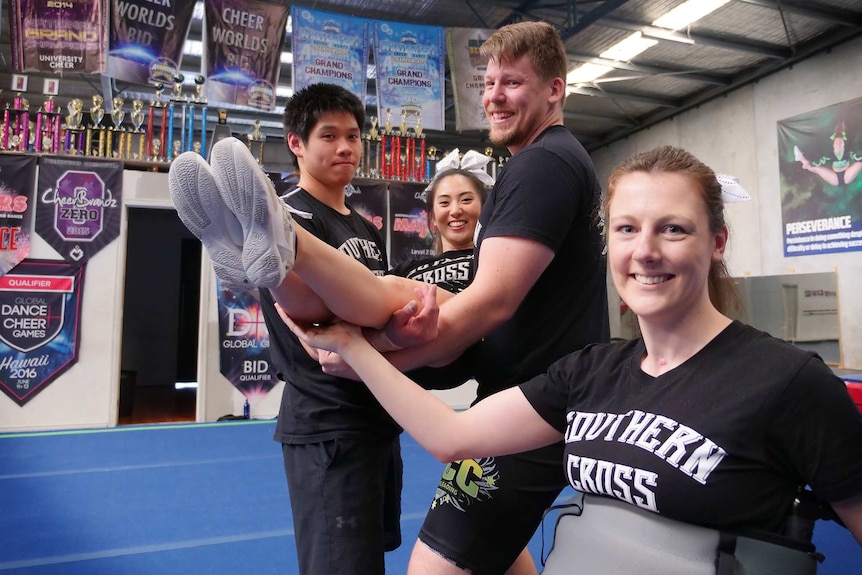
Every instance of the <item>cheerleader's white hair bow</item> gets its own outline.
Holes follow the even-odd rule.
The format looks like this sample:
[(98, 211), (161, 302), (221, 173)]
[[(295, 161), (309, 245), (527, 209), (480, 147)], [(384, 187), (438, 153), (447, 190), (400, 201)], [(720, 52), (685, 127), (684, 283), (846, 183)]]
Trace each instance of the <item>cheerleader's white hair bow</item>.
[(721, 190), (722, 198), (725, 203), (731, 203), (751, 200), (751, 196), (740, 184), (738, 178), (724, 174), (717, 174), (716, 177), (721, 186)]
[(459, 159), (460, 152), (457, 147), (443, 158), (437, 162), (435, 176), (424, 191), (430, 191), (439, 176), (446, 171), (453, 169), (462, 169), (467, 171), (478, 178), (482, 183), (489, 187), (493, 186), (495, 181), (487, 172), (485, 167), (491, 159), (490, 157), (470, 149), (464, 154), (463, 158)]

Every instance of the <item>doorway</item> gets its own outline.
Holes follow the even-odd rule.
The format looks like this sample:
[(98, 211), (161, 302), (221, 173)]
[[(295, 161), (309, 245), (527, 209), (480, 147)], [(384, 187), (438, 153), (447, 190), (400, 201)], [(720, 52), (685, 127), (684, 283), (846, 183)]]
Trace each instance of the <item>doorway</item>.
[(201, 244), (185, 227), (173, 209), (129, 208), (127, 249), (123, 311), (122, 343), (118, 425), (189, 421), (196, 420), (198, 330), (200, 287)]

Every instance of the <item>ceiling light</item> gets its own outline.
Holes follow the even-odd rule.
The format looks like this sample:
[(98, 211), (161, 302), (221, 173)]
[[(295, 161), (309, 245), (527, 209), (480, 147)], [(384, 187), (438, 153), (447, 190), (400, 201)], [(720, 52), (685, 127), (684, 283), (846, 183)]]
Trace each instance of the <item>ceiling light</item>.
[(658, 40), (644, 38), (641, 32), (635, 32), (599, 55), (603, 58), (624, 62), (629, 61), (649, 48), (657, 44)]
[(577, 84), (588, 83), (610, 72), (613, 68), (608, 66), (590, 63), (585, 63), (568, 72), (566, 79), (567, 84)]
[(671, 10), (653, 22), (653, 25), (674, 30), (678, 30), (685, 27), (719, 8), (729, 2), (729, 0), (689, 0)]

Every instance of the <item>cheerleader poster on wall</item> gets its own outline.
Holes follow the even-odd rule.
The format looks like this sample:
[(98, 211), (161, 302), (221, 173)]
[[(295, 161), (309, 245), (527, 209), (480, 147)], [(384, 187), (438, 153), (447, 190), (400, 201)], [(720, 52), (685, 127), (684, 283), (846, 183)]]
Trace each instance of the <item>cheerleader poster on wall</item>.
[(220, 357), (220, 373), (253, 404), (268, 393), (278, 382), (276, 368), (272, 365), (269, 355), (269, 335), (260, 305), (257, 289), (241, 293), (222, 288), (219, 282), (217, 288), (221, 352)]
[(192, 18), (195, 2), (154, 2), (150, 0), (112, 0), (109, 34), (109, 43), (105, 74), (110, 77), (140, 84), (161, 84), (172, 86), (179, 69), (183, 46)]
[(780, 190), (782, 209), (784, 252), (785, 257), (858, 251), (862, 250), (862, 134), (862, 97), (783, 120), (778, 122)]
[(276, 93), (281, 67), (281, 58), (289, 9), (287, 5), (259, 0), (240, 2), (232, 0), (205, 0), (206, 43), (204, 51), (207, 98), (215, 102), (248, 106), (261, 110), (270, 111), (275, 109)]
[(391, 239), (390, 262), (393, 267), (403, 262), (424, 259), (435, 255), (433, 247), (433, 238), (429, 228), (428, 214), (426, 204), (426, 183), (393, 183), (389, 185), (390, 203), (390, 229)]
[(69, 262), (83, 264), (118, 237), (120, 228), (123, 167), (122, 160), (109, 160), (43, 156), (39, 162), (39, 173), (37, 193), (36, 232)]
[(36, 156), (0, 154), (0, 277), (17, 265), (29, 255), (34, 207), (32, 199), (36, 176)]
[(76, 266), (62, 261), (42, 260), (25, 260), (0, 279), (0, 314), (3, 318), (0, 328), (0, 389), (21, 407), (77, 362), (80, 332), (80, 314), (83, 286), (84, 266)]
[(400, 129), (403, 135), (405, 128), (414, 128), (419, 124), (423, 129), (444, 130), (445, 59), (445, 32), (442, 27), (426, 26), (385, 21), (374, 23), (373, 40), (377, 78), (378, 116), (383, 127), (389, 122), (393, 128)]
[(364, 103), (367, 89), (367, 79), (366, 72), (369, 54), (369, 22), (363, 19), (313, 10), (294, 6), (291, 11), (293, 27), (292, 39), (293, 69), (292, 81), (294, 92), (315, 83), (326, 83), (338, 85), (357, 95)]
[(15, 72), (75, 73), (102, 73), (107, 43), (106, 26), (107, 17), (101, 0), (84, 0), (47, 2), (40, 0), (9, 0), (12, 61), (12, 67)]

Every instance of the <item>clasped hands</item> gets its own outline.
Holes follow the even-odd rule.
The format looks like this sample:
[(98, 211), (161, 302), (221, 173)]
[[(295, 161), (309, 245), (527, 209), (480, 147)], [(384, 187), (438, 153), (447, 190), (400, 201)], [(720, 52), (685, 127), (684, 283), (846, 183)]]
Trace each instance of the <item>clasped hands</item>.
[(324, 373), (340, 377), (359, 380), (353, 370), (345, 360), (344, 355), (351, 346), (362, 345), (373, 346), (384, 352), (420, 345), (432, 341), (437, 337), (438, 329), (439, 306), (436, 298), (436, 286), (427, 284), (415, 289), (417, 299), (409, 302), (400, 309), (395, 311), (385, 327), (378, 332), (363, 329), (355, 325), (338, 320), (326, 325), (312, 325), (295, 323), (278, 305), (276, 307), (282, 319), (295, 335), (299, 338), (309, 355), (318, 361)]

